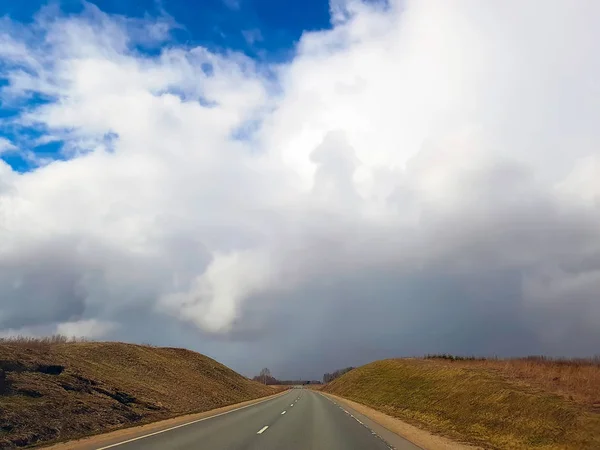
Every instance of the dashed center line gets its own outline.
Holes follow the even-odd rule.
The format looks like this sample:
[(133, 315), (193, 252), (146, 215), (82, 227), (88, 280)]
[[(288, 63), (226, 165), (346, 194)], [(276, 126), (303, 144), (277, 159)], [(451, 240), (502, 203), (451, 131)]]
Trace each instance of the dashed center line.
[(257, 432), (257, 434), (261, 434), (269, 428), (269, 426), (264, 426), (262, 429)]
[(285, 409), (281, 414), (282, 415), (286, 414), (286, 413)]
[(290, 404), (291, 407), (295, 406), (293, 405), (295, 404)]

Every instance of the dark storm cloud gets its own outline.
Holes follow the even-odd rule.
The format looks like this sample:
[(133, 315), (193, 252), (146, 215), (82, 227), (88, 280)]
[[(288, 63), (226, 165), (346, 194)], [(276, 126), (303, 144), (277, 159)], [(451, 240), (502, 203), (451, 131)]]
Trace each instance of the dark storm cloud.
[(81, 317), (85, 309), (85, 294), (80, 284), (81, 273), (77, 266), (82, 263), (72, 252), (68, 242), (57, 240), (37, 248), (32, 252), (28, 251), (18, 252), (10, 258), (4, 258), (0, 263), (0, 298), (2, 298), (2, 314), (0, 318), (0, 328), (18, 328), (38, 325), (50, 322), (67, 321)]

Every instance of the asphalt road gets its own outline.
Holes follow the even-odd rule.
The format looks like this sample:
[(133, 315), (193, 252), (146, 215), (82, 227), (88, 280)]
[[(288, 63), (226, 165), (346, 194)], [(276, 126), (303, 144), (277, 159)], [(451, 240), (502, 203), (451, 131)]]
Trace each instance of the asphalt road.
[(370, 427), (367, 419), (344, 409), (319, 393), (306, 389), (292, 389), (285, 394), (257, 404), (173, 429), (102, 448), (120, 450), (299, 450), (412, 450), (419, 448), (397, 436), (391, 438), (387, 435), (387, 443), (376, 431), (376, 423)]

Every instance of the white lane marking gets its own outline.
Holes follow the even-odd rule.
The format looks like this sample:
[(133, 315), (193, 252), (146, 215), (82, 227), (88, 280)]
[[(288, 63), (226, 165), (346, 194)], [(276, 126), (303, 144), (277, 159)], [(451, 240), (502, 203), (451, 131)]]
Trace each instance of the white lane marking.
[(279, 396), (275, 397), (272, 397), (250, 405), (246, 405), (232, 410), (221, 413), (211, 416), (189, 422), (169, 428), (148, 434), (103, 447), (96, 449), (97, 450), (104, 450), (115, 447), (135, 441), (139, 440), (159, 434), (176, 429), (200, 422), (214, 418), (237, 411), (250, 407), (255, 406), (262, 403), (279, 398)]
[(324, 397), (335, 405), (339, 407), (343, 412), (351, 417), (361, 425), (371, 432), (372, 435), (382, 441), (390, 450), (394, 450), (396, 449), (392, 446), (384, 439), (367, 425), (360, 420), (333, 400), (330, 398), (322, 394), (319, 394), (323, 397)]
[(284, 415), (286, 413), (285, 409), (281, 414), (282, 415)]
[(290, 407), (293, 407), (294, 405), (295, 404), (290, 404)]
[(264, 426), (262, 429), (257, 432), (257, 434), (261, 434), (269, 428), (269, 426)]

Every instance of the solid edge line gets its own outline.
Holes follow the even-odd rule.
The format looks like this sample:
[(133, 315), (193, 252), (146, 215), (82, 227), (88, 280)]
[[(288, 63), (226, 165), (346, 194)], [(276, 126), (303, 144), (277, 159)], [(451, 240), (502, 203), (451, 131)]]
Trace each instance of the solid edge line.
[(162, 430), (127, 440), (117, 443), (102, 447), (97, 448), (96, 450), (104, 450), (122, 445), (156, 435), (200, 422), (221, 416), (253, 406), (272, 400), (273, 400), (279, 396), (275, 396), (277, 397), (268, 398), (252, 404), (243, 406), (232, 410), (217, 414), (212, 416), (199, 419)]
[[(381, 427), (391, 433), (405, 440), (416, 447), (421, 450), (425, 450), (424, 448), (405, 437), (388, 428), (372, 418), (365, 414), (359, 413), (375, 424)], [(358, 419), (354, 415), (353, 418), (363, 426), (387, 445), (391, 450), (395, 450), (395, 447), (388, 443), (385, 439), (375, 432), (366, 424)], [(347, 414), (351, 414), (342, 407), (332, 398), (320, 392), (317, 393), (321, 396), (337, 406), (343, 411)], [(345, 397), (341, 397), (342, 399)]]

